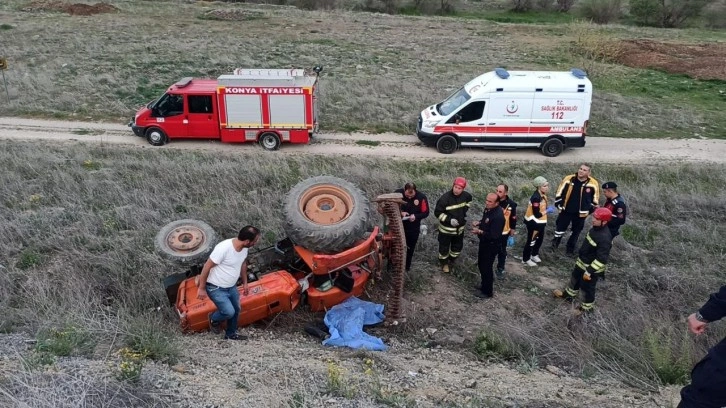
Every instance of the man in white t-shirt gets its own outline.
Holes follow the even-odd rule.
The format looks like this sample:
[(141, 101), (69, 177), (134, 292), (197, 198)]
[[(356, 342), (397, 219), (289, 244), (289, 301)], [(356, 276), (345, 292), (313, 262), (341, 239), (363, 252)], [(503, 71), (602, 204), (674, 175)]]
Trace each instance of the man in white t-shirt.
[(258, 242), (260, 234), (259, 228), (248, 225), (241, 229), (237, 238), (228, 239), (217, 244), (203, 268), (200, 277), (197, 298), (203, 301), (208, 295), (218, 309), (210, 315), (210, 325), (213, 333), (220, 333), (220, 325), (223, 321), (227, 322), (226, 326), (225, 339), (232, 340), (246, 340), (246, 336), (237, 335), (238, 320), (241, 309), (239, 294), (236, 284), (238, 278), (242, 279), (244, 296), (248, 294), (247, 270), (247, 262), (248, 250)]

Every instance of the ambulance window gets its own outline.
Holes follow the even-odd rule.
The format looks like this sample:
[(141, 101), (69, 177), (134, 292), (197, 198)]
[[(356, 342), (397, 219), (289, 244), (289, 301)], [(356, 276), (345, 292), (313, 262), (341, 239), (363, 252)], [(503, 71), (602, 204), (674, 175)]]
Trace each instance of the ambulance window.
[(463, 108), (448, 120), (447, 123), (456, 123), (457, 121), (462, 122), (470, 122), (482, 119), (485, 105), (485, 101), (476, 101), (471, 103)]
[(464, 88), (461, 88), (455, 92), (442, 102), (437, 105), (437, 109), (442, 116), (447, 116), (451, 113), (454, 112), (468, 100), (471, 98)]
[(189, 107), (189, 113), (212, 113), (212, 95), (188, 95)]

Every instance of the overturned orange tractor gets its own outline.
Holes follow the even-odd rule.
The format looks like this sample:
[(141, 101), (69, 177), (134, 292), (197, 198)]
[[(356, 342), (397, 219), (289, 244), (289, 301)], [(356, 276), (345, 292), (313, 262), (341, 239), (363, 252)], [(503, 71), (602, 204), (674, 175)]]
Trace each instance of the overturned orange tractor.
[[(244, 295), (239, 283), (241, 309), (239, 324), (244, 326), (282, 312), (288, 312), (305, 303), (313, 312), (324, 311), (352, 296), (361, 296), (371, 276), (380, 276), (384, 260), (389, 266), (394, 292), (387, 306), (387, 319), (400, 319), (400, 303), (403, 287), (403, 269), (405, 257), (405, 241), (399, 209), (401, 194), (385, 194), (376, 198), (380, 211), (388, 218), (386, 234), (371, 225), (371, 206), (369, 201), (357, 187), (342, 179), (329, 176), (321, 176), (304, 180), (292, 188), (286, 198), (284, 209), (286, 238), (271, 246), (249, 255), (248, 278), (248, 294)], [(197, 220), (180, 220), (166, 225), (157, 235), (155, 244), (160, 254), (190, 266), (188, 271), (167, 277), (164, 282), (168, 297), (179, 315), (183, 331), (195, 332), (209, 330), (209, 315), (217, 309), (209, 298), (197, 300), (198, 279), (202, 266), (217, 242), (216, 234), (210, 226)]]

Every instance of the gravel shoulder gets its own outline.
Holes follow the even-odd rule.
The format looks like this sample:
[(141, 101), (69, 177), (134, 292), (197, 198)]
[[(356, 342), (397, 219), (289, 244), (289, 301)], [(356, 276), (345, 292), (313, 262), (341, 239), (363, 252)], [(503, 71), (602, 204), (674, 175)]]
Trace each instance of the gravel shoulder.
[[(565, 150), (559, 157), (547, 158), (534, 149), (510, 150), (500, 150), (464, 148), (451, 155), (442, 155), (433, 148), (423, 146), (415, 135), (349, 133), (322, 133), (315, 136), (310, 145), (283, 145), (278, 153), (294, 155), (303, 154), (356, 156), (360, 155), (407, 159), (421, 159), (503, 161), (546, 162), (566, 163), (581, 161), (608, 163), (630, 163), (637, 162), (652, 164), (665, 161), (726, 163), (726, 141), (710, 139), (631, 139), (596, 137), (588, 137), (586, 147)], [(75, 142), (125, 145), (152, 148), (145, 139), (134, 136), (129, 127), (122, 124), (44, 120), (9, 117), (0, 117), (0, 139), (39, 141)], [(217, 141), (201, 140), (175, 140), (161, 148), (168, 149), (185, 149), (229, 152), (232, 148), (242, 151), (263, 150), (255, 144), (224, 144)], [(360, 143), (361, 141), (378, 142), (375, 146)]]

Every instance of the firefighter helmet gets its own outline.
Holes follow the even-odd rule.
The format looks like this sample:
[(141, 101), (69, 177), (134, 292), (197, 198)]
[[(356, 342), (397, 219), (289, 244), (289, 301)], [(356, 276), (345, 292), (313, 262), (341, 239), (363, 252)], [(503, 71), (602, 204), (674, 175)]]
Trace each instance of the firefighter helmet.
[(463, 177), (456, 177), (453, 184), (455, 186), (459, 186), (462, 188), (466, 188), (467, 182), (465, 178)]
[(594, 218), (601, 221), (608, 222), (610, 221), (612, 217), (612, 213), (610, 209), (604, 207), (600, 207), (595, 210), (593, 214)]

